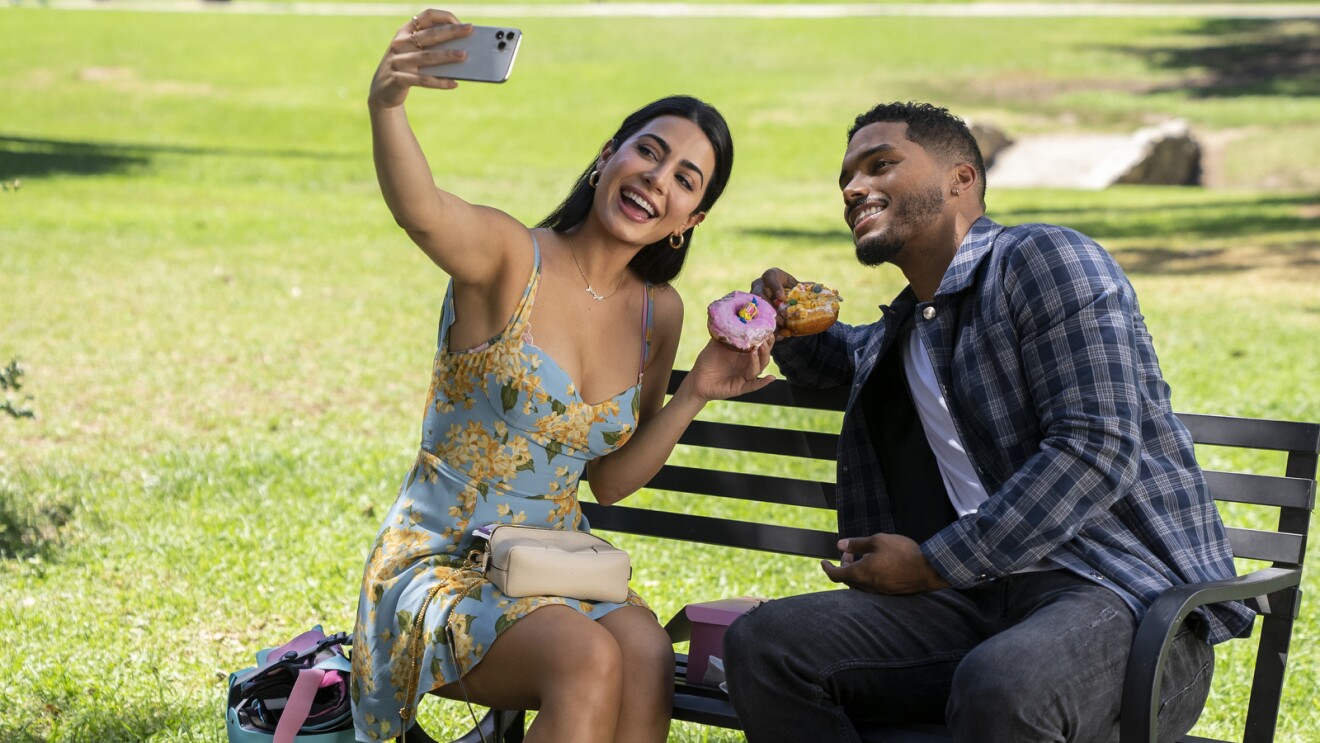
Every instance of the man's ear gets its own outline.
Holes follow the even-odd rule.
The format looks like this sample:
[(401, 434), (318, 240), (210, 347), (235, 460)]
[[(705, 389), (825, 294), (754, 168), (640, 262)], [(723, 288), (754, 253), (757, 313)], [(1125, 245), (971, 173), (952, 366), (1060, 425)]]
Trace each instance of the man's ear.
[(960, 163), (953, 168), (951, 190), (956, 189), (965, 192), (973, 192), (977, 185), (978, 180), (978, 174), (976, 169), (971, 163)]

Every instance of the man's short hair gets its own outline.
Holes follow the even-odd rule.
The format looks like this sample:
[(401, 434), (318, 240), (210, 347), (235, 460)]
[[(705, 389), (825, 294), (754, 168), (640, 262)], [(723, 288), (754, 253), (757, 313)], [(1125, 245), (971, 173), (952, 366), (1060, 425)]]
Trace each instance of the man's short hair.
[(984, 160), (978, 145), (965, 122), (942, 107), (920, 102), (891, 102), (877, 105), (868, 111), (857, 116), (848, 133), (849, 143), (860, 128), (877, 123), (902, 122), (907, 124), (906, 136), (911, 141), (919, 145), (937, 159), (950, 165), (965, 162), (974, 165), (978, 176), (978, 195), (984, 205), (986, 178)]

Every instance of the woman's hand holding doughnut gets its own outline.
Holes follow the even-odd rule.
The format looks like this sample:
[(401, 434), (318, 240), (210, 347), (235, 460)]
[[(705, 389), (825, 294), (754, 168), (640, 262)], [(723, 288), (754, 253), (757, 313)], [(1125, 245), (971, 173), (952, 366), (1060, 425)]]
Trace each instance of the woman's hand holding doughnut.
[(373, 78), (369, 95), (369, 105), (380, 108), (391, 108), (403, 104), (411, 87), (422, 87), (438, 89), (451, 89), (457, 86), (456, 81), (420, 73), (418, 68), (458, 62), (465, 58), (465, 52), (454, 50), (429, 50), (430, 46), (472, 34), (472, 25), (461, 23), (451, 12), (429, 8), (413, 18), (396, 32)]
[(760, 376), (769, 363), (773, 337), (748, 352), (732, 350), (713, 340), (701, 351), (683, 383), (690, 386), (692, 394), (703, 402), (733, 397), (752, 392), (762, 388), (774, 381), (774, 375)]

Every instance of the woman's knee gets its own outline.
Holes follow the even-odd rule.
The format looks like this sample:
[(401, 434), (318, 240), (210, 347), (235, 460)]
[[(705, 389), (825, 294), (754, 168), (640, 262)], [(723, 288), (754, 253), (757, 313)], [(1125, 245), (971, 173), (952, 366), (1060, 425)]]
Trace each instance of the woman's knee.
[[(579, 683), (608, 683), (621, 679), (622, 658), (620, 649), (610, 633), (588, 618), (568, 608), (551, 606), (539, 609), (513, 626), (496, 640), (492, 650), (503, 650), (502, 657), (513, 656), (512, 660), (521, 667), (541, 671), (548, 678), (547, 685), (557, 687)], [(499, 647), (506, 637), (516, 639), (516, 643), (504, 648)]]
[(617, 610), (601, 620), (600, 624), (611, 634), (619, 649), (626, 674), (637, 677), (662, 679), (667, 685), (673, 672), (675, 658), (672, 641), (650, 612), (640, 608), (631, 607)]

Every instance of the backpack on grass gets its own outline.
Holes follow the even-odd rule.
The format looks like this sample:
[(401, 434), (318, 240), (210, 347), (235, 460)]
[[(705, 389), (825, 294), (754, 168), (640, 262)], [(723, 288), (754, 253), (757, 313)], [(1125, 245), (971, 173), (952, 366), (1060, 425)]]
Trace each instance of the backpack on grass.
[(256, 652), (257, 665), (229, 674), (226, 725), (229, 743), (353, 743), (354, 735), (349, 688), (351, 665), (342, 648), (352, 642), (345, 632), (326, 636), (319, 625), (281, 646)]

